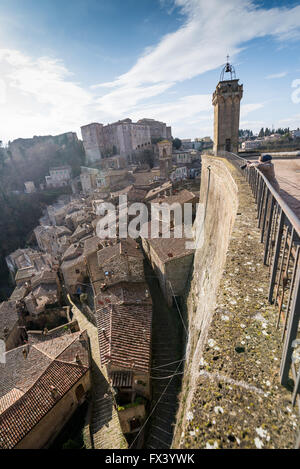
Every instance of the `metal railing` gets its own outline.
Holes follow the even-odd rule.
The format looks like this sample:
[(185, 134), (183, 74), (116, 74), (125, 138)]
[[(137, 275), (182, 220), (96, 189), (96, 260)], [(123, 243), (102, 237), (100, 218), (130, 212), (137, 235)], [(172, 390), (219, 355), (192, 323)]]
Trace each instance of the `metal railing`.
[(300, 411), (300, 355), (296, 359), (297, 346), (300, 350), (299, 330), (300, 316), (300, 220), (281, 197), (263, 174), (255, 167), (240, 168), (246, 164), (245, 159), (233, 153), (223, 152), (217, 154), (229, 160), (243, 173), (251, 188), (257, 207), (258, 226), (261, 231), (261, 241), (264, 245), (264, 264), (268, 266), (270, 278), (268, 298), (269, 302), (277, 306), (278, 312), (276, 327), (281, 329), (281, 337), (283, 346), (280, 370), (280, 381), (282, 385), (287, 385), (291, 373), (294, 383), (292, 399), (293, 407), (297, 400)]

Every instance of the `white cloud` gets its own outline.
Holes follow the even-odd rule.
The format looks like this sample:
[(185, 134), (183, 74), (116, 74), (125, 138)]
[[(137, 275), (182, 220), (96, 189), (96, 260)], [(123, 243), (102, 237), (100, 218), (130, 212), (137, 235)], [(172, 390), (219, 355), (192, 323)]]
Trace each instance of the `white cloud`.
[(0, 49), (0, 64), (1, 70), (0, 93), (0, 101), (6, 105), (0, 107), (0, 119), (1, 137), (6, 140), (18, 137), (24, 137), (41, 134), (58, 133), (77, 129), (80, 123), (90, 118), (89, 107), (93, 102), (91, 94), (85, 90), (77, 83), (73, 81), (70, 73), (60, 61), (45, 57), (41, 57), (36, 60), (16, 50)]
[(102, 112), (111, 116), (117, 116), (124, 113), (127, 113), (129, 109), (133, 109), (139, 101), (145, 100), (155, 96), (163, 93), (172, 86), (172, 83), (161, 83), (146, 87), (133, 86), (129, 86), (125, 88), (121, 87), (114, 91), (107, 94), (102, 97), (97, 99), (98, 109)]
[[(0, 49), (1, 80), (0, 85), (0, 118), (1, 138), (5, 139), (36, 134), (60, 133), (69, 130), (77, 130), (79, 126), (93, 120), (104, 122), (129, 115), (134, 118), (145, 116), (164, 120), (174, 126), (176, 133), (180, 131), (184, 136), (190, 131), (200, 135), (212, 127), (212, 115), (211, 96), (206, 94), (197, 94), (178, 97), (172, 94), (172, 102), (154, 104), (155, 98), (165, 93), (164, 99), (177, 84), (219, 67), (224, 61), (228, 52), (233, 59), (247, 45), (247, 41), (260, 37), (271, 36), (278, 40), (284, 40), (296, 37), (300, 27), (300, 5), (292, 8), (285, 7), (268, 9), (249, 0), (178, 0), (161, 1), (166, 8), (179, 7), (185, 21), (176, 32), (164, 35), (158, 44), (146, 49), (132, 68), (111, 82), (95, 84), (86, 89), (77, 82), (61, 61), (46, 57), (35, 59), (19, 51), (4, 49)], [(263, 103), (242, 105), (242, 117), (253, 110), (259, 110)]]
[(271, 74), (265, 77), (265, 79), (274, 79), (286, 77), (288, 72), (286, 71), (283, 72), (275, 73), (276, 74)]
[(251, 104), (247, 104), (241, 105), (241, 118), (245, 117), (246, 116), (251, 112), (261, 109), (263, 106), (264, 108), (264, 103), (253, 103)]
[(220, 66), (224, 61), (227, 54), (236, 55), (241, 49), (246, 41), (259, 37), (270, 35), (280, 38), (290, 31), (299, 30), (300, 12), (300, 6), (291, 9), (281, 8), (266, 9), (257, 7), (249, 0), (209, 0), (175, 0), (176, 5), (181, 7), (187, 16), (186, 23), (175, 32), (164, 36), (158, 45), (142, 55), (131, 69), (106, 86), (119, 86), (136, 85), (165, 82), (179, 82), (191, 78)]
[(288, 127), (292, 130), (295, 129), (300, 128), (300, 114), (297, 114), (290, 117), (278, 120), (278, 127)]
[(0, 79), (0, 104), (5, 104), (7, 99), (6, 88), (6, 84), (4, 80), (2, 79)]
[[(175, 84), (192, 78), (220, 66), (224, 61), (227, 53), (234, 57), (244, 48), (247, 41), (259, 37), (270, 35), (279, 40), (294, 36), (300, 27), (300, 5), (293, 8), (276, 8), (268, 9), (254, 5), (251, 0), (209, 0), (174, 0), (173, 5), (181, 8), (182, 13), (186, 15), (186, 19), (183, 25), (175, 32), (164, 36), (157, 46), (146, 50), (129, 71), (121, 75), (111, 82), (93, 85), (94, 88), (101, 87), (107, 87), (113, 90), (100, 98), (99, 102), (105, 111), (111, 113), (118, 107), (134, 113), (141, 108), (145, 112), (152, 112), (152, 116), (157, 115), (158, 106), (152, 108), (141, 103), (137, 109), (137, 104), (150, 96), (158, 95)], [(159, 116), (174, 124), (176, 116), (173, 106), (162, 104)], [(184, 107), (183, 117), (187, 115), (187, 101), (182, 98), (177, 103), (180, 108)], [(162, 5), (170, 7), (170, 2), (161, 1)], [(131, 106), (129, 96), (134, 95)]]

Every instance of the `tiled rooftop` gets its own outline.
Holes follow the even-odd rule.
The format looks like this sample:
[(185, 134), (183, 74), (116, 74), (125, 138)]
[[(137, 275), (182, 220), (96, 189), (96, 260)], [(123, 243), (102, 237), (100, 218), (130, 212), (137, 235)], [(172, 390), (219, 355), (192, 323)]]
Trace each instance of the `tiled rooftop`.
[(71, 245), (70, 245), (63, 255), (62, 259), (64, 262), (67, 261), (73, 260), (77, 258), (83, 254), (83, 249), (80, 245), (79, 242)]
[[(29, 345), (21, 346), (6, 353), (6, 364), (0, 364), (0, 448), (13, 448), (43, 417), (70, 388), (87, 372), (89, 365), (88, 341), (86, 332), (76, 332), (72, 334), (68, 333), (59, 337)], [(51, 386), (55, 386), (59, 397), (54, 399), (51, 391)]]
[(118, 304), (122, 303), (129, 304), (136, 304), (140, 303), (145, 304), (152, 304), (152, 301), (148, 285), (145, 282), (137, 283), (122, 282), (115, 285), (109, 287), (100, 291), (96, 297), (95, 302), (96, 308), (100, 308), (108, 304)]
[(144, 256), (138, 244), (133, 239), (129, 239), (125, 240), (122, 240), (118, 243), (104, 248), (97, 253), (98, 261), (98, 266), (94, 266), (94, 270), (97, 269), (97, 276), (102, 278), (106, 284), (110, 284), (117, 283), (121, 281), (135, 281), (140, 282), (144, 281), (143, 270), (143, 262)]
[(44, 271), (39, 274), (35, 276), (31, 279), (31, 284), (32, 288), (36, 288), (40, 285), (52, 285), (57, 283), (57, 276), (56, 272), (50, 271)]
[(111, 305), (98, 309), (96, 313), (100, 349), (101, 363), (104, 365), (110, 362), (116, 367), (140, 371), (147, 373), (150, 371), (151, 357), (151, 336), (152, 314), (152, 305), (147, 304), (137, 305), (139, 304), (125, 305), (119, 304)]
[(126, 255), (138, 258), (143, 258), (143, 255), (139, 247), (135, 241), (130, 239), (122, 240), (118, 243), (98, 251), (98, 260), (99, 266), (101, 266), (114, 256)]
[(121, 195), (127, 195), (128, 200), (134, 202), (138, 202), (143, 201), (147, 193), (145, 190), (137, 188), (133, 185), (130, 185), (126, 187), (126, 188), (119, 191), (113, 192), (111, 194), (111, 198), (114, 199), (118, 198)]
[[(71, 363), (67, 363), (54, 360), (40, 377), (38, 381), (23, 395), (3, 413), (0, 416), (0, 448), (7, 449), (13, 449), (31, 430), (56, 404), (79, 380), (88, 370), (88, 368)], [(53, 398), (51, 386), (55, 387), (57, 393), (57, 397)]]
[(172, 183), (169, 181), (168, 181), (163, 184), (155, 188), (150, 190), (146, 195), (145, 200), (150, 199), (156, 197), (160, 192), (164, 192), (166, 190), (170, 190), (172, 187)]
[(187, 203), (193, 201), (197, 198), (195, 194), (185, 189), (184, 189), (177, 193), (174, 192), (173, 195), (169, 196), (158, 197), (152, 200), (151, 199), (151, 203), (167, 203), (169, 204), (178, 203), (182, 204)]
[[(162, 262), (168, 262), (174, 259), (194, 254), (194, 249), (186, 249), (186, 243), (193, 240), (182, 237), (184, 238), (174, 238), (174, 232), (171, 228), (170, 233), (170, 238), (161, 238), (163, 237), (155, 238), (151, 238), (151, 227), (149, 222), (148, 225), (148, 236), (147, 241), (148, 243), (156, 253)], [(168, 227), (163, 227), (162, 232), (164, 233)]]

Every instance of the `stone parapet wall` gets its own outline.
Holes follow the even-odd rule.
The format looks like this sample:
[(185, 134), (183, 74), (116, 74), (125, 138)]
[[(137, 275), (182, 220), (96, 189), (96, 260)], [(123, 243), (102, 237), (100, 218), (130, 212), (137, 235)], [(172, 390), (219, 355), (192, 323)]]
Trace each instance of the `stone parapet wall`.
[(186, 302), (189, 331), (184, 377), (173, 447), (180, 448), (294, 448), (297, 431), (297, 413), (291, 404), (291, 394), (279, 384), (279, 370), (282, 348), (280, 332), (275, 329), (277, 310), (267, 302), (269, 279), (269, 269), (263, 265), (263, 246), (260, 242), (260, 233), (257, 227), (256, 209), (250, 189), (242, 175), (225, 160), (218, 158), (203, 156), (200, 202), (205, 203), (209, 176), (210, 180), (207, 203), (204, 244), (195, 255), (194, 269), (186, 297)]

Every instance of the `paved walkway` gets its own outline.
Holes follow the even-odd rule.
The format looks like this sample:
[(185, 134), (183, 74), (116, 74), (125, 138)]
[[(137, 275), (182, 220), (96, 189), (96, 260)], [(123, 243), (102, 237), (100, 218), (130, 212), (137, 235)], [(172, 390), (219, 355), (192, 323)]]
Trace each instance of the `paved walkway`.
[[(87, 448), (104, 449), (126, 449), (127, 443), (121, 430), (117, 412), (114, 406), (107, 379), (104, 371), (101, 367), (97, 328), (89, 321), (79, 309), (75, 305), (72, 309), (74, 317), (77, 321), (81, 330), (87, 330), (90, 339), (92, 366), (92, 399), (90, 432), (84, 431), (85, 443)], [(92, 436), (90, 441), (88, 432)]]
[(273, 159), (275, 169), (275, 173), (280, 186), (280, 194), (282, 197), (300, 219), (300, 159)]
[(172, 444), (174, 427), (176, 420), (176, 414), (178, 407), (178, 398), (181, 388), (181, 381), (182, 375), (180, 374), (170, 378), (174, 374), (182, 371), (183, 367), (180, 361), (183, 355), (182, 346), (182, 328), (179, 322), (178, 312), (168, 307), (163, 297), (158, 281), (154, 276), (152, 269), (146, 264), (145, 270), (147, 281), (149, 285), (153, 302), (152, 356), (152, 399), (150, 413), (153, 411), (145, 432), (145, 443), (144, 447), (147, 449), (166, 449), (170, 448)]

